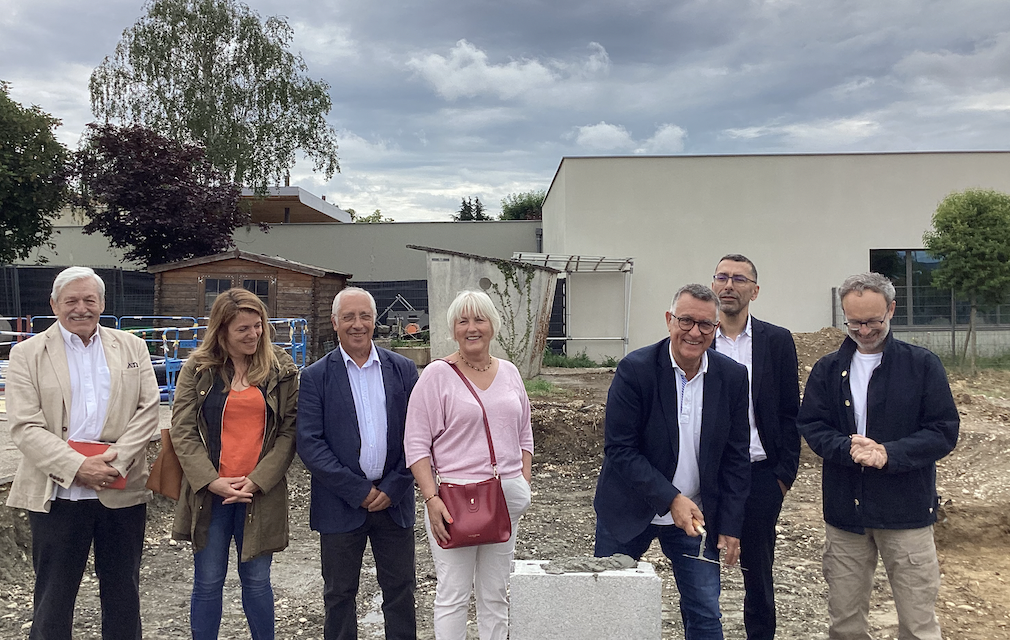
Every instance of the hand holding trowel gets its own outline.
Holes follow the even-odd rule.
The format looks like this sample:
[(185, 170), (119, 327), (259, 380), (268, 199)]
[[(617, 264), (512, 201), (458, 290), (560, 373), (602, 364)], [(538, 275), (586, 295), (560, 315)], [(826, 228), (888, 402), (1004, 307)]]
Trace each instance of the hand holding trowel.
[[(700, 535), (700, 539), (699, 550), (697, 556), (690, 554), (683, 554), (683, 556), (689, 558), (722, 566), (735, 566), (735, 564), (723, 563), (718, 560), (710, 559), (704, 556), (704, 552), (707, 539), (707, 531), (699, 520), (692, 518), (692, 524), (695, 529)], [(747, 570), (741, 567), (745, 571)]]

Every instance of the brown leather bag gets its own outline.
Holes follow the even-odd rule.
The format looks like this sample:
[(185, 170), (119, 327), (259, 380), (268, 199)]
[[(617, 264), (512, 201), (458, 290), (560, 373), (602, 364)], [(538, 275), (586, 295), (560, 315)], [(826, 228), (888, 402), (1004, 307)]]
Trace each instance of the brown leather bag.
[(482, 410), (484, 426), (489, 448), (493, 477), (477, 483), (455, 484), (440, 481), (433, 450), (432, 459), (438, 485), (438, 495), (448, 510), (454, 522), (446, 526), (451, 539), (447, 542), (438, 541), (439, 546), (445, 549), (505, 542), (511, 538), (511, 521), (498, 472), (488, 419), (483, 405), (468, 379), (453, 363), (449, 363), (474, 396)]
[(161, 436), (162, 447), (150, 471), (146, 487), (151, 490), (174, 500), (178, 500), (181, 492), (182, 468), (173, 446), (168, 429), (161, 429)]

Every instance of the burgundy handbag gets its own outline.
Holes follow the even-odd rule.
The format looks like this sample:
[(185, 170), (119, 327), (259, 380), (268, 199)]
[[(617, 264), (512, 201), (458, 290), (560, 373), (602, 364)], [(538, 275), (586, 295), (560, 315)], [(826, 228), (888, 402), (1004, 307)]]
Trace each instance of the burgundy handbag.
[(511, 522), (499, 475), (486, 412), (483, 405), (469, 381), (454, 363), (448, 363), (460, 377), (474, 396), (481, 408), (493, 472), (493, 477), (480, 482), (465, 484), (456, 484), (441, 482), (432, 449), (432, 462), (435, 470), (438, 495), (447, 508), (454, 521), (446, 526), (451, 539), (447, 542), (437, 541), (439, 546), (446, 549), (505, 542), (511, 538)]

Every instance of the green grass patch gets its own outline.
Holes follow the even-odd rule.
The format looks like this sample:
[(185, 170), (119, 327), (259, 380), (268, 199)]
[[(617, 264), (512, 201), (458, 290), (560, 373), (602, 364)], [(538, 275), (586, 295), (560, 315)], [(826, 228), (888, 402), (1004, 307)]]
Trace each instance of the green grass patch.
[(524, 380), (524, 384), (528, 397), (544, 397), (562, 395), (567, 395), (568, 391), (546, 380), (538, 378), (528, 380)]
[[(1010, 370), (1010, 353), (1004, 353), (997, 356), (980, 356), (976, 358), (976, 367), (978, 371), (989, 370)], [(962, 362), (959, 356), (956, 360), (948, 354), (939, 356), (945, 368), (949, 373), (956, 374), (965, 374), (969, 373), (968, 357)]]
[(580, 368), (617, 367), (618, 360), (612, 357), (607, 357), (603, 363), (599, 363), (589, 358), (585, 350), (580, 352), (574, 356), (570, 356), (563, 354), (556, 354), (546, 349), (544, 355), (542, 364), (549, 367)]

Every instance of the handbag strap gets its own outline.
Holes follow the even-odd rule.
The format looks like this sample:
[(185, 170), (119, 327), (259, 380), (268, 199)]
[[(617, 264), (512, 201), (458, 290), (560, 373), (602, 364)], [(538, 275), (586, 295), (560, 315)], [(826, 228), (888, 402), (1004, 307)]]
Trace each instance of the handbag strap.
[[(460, 378), (469, 390), (481, 408), (484, 427), (489, 449), (490, 457), (493, 473), (493, 477), (498, 478), (497, 464), (487, 415), (483, 404), (471, 383), (457, 366), (457, 365), (442, 358), (442, 361), (449, 365)], [(432, 446), (432, 463), (435, 468), (436, 476), (436, 482), (440, 484), (438, 477), (438, 470), (434, 455), (434, 446)]]

